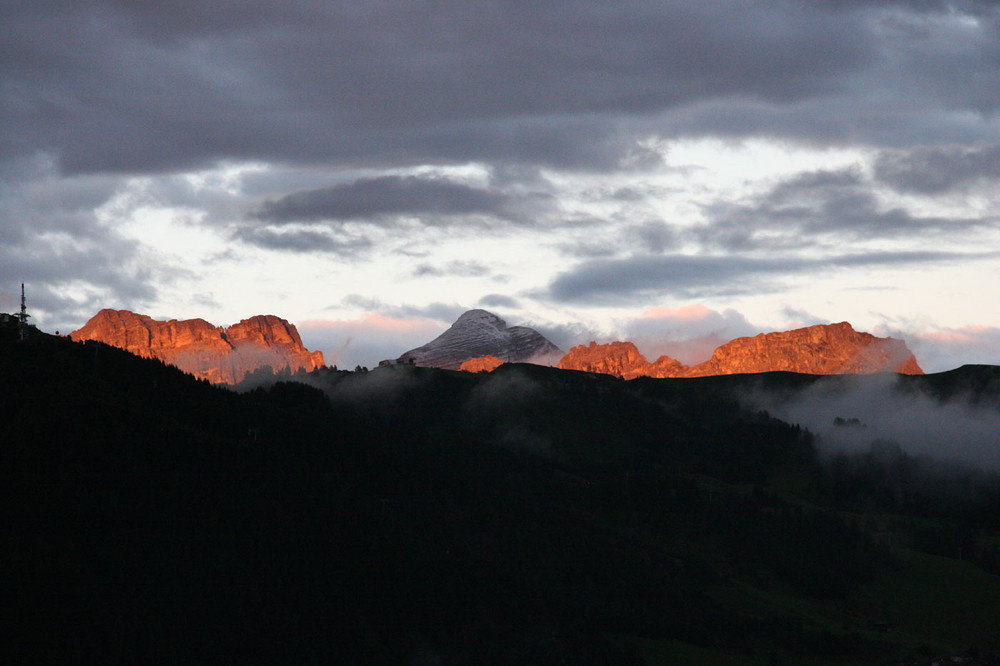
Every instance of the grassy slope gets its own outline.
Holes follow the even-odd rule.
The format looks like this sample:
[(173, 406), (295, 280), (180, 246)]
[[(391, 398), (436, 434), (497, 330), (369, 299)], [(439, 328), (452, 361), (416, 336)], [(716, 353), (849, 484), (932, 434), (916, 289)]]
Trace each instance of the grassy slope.
[(852, 605), (872, 617), (883, 617), (893, 625), (893, 638), (901, 644), (913, 647), (929, 645), (943, 651), (961, 652), (973, 646), (986, 651), (1000, 650), (1000, 617), (997, 613), (997, 605), (1000, 601), (1000, 577), (988, 574), (968, 562), (911, 551), (901, 553), (903, 567), (882, 577), (877, 582), (862, 589), (851, 599)]

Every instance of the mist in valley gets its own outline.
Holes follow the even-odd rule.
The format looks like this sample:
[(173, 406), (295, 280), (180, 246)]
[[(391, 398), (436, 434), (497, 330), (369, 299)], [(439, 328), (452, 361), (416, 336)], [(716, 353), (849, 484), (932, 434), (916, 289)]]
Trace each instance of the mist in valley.
[(971, 392), (960, 392), (948, 398), (938, 398), (921, 387), (896, 374), (846, 376), (824, 379), (791, 395), (766, 392), (754, 396), (755, 403), (782, 420), (808, 428), (816, 437), (821, 453), (828, 455), (838, 453), (856, 454), (868, 452), (874, 442), (894, 442), (906, 454), (962, 463), (990, 470), (1000, 470), (1000, 404), (990, 400), (983, 400)]

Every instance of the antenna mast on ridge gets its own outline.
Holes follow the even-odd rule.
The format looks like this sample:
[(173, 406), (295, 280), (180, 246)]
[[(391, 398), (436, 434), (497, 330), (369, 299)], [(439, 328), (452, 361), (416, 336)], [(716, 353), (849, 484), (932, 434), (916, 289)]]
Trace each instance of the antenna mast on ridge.
[(22, 281), (21, 286), (21, 306), (18, 318), (19, 322), (19, 338), (22, 342), (25, 339), (27, 330), (27, 320), (29, 316), (27, 313), (24, 285)]

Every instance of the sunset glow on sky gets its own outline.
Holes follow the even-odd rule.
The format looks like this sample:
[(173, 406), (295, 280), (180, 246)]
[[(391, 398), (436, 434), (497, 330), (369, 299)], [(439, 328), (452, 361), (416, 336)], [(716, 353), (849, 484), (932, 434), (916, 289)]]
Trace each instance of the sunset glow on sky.
[(376, 364), (436, 337), (465, 310), (480, 307), (540, 331), (563, 349), (592, 340), (633, 339), (648, 356), (668, 353), (689, 364), (732, 337), (847, 320), (858, 330), (904, 338), (927, 372), (1000, 360), (1000, 4), (980, 0), (908, 2), (831, 0), (655, 2), (342, 2), (65, 1), (5, 4), (0, 24), (0, 311), (15, 312), (24, 281), (34, 324), (49, 332), (77, 329), (101, 308), (128, 309), (162, 319), (199, 317), (223, 326), (255, 314), (275, 314), (297, 325), (306, 345), (342, 367)]

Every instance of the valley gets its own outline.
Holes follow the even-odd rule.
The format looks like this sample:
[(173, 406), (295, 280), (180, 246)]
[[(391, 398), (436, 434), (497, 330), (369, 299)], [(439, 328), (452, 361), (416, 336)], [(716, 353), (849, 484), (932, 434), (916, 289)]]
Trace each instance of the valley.
[(9, 651), (39, 659), (101, 653), (105, 658), (192, 661), (288, 659), (365, 663), (925, 663), (947, 656), (995, 664), (1000, 610), (1000, 480), (995, 469), (907, 453), (908, 443), (863, 442), (857, 451), (830, 451), (812, 431), (777, 418), (753, 401), (761, 395), (788, 397), (861, 385), (940, 402), (973, 401), (990, 413), (1000, 410), (1000, 368), (975, 365), (936, 375), (902, 375), (887, 389), (878, 375), (817, 376), (783, 372), (680, 379), (634, 379), (510, 362), (484, 374), (399, 364), (363, 372), (284, 370), (256, 388), (236, 393), (107, 345), (37, 334), (22, 343), (1, 330), (4, 518), (16, 544), (8, 569), (8, 623), (18, 638)]

